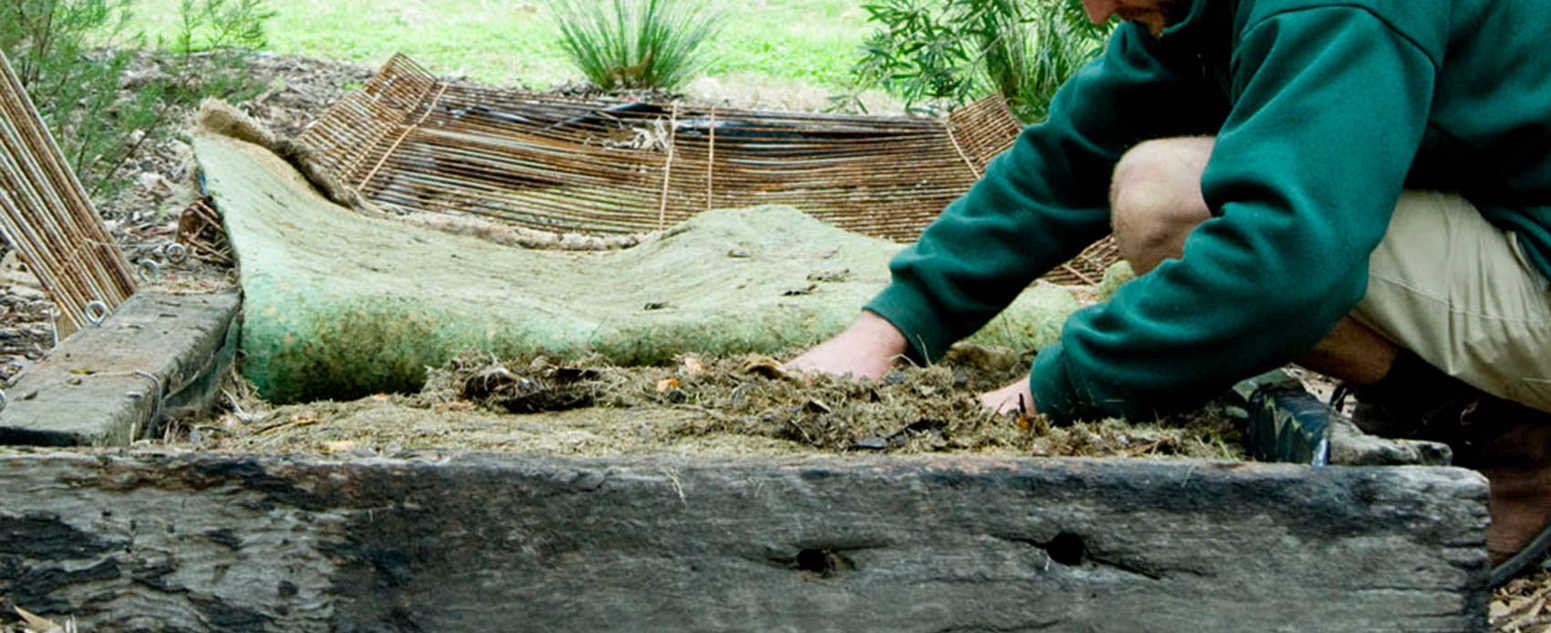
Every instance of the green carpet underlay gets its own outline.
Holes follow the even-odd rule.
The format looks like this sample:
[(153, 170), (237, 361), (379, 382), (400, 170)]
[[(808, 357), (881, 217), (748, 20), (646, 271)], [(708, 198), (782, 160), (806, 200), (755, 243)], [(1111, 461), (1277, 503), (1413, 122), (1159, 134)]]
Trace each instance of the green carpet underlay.
[[(528, 250), (357, 213), (324, 199), (288, 164), (261, 146), (202, 132), (193, 143), (208, 190), (225, 219), (229, 237), (240, 262), (245, 304), (242, 332), (243, 370), (273, 402), (352, 398), (373, 393), (418, 390), (427, 370), (468, 349), (520, 360), (542, 354), (564, 359), (596, 352), (619, 364), (665, 363), (682, 354), (791, 353), (840, 331), (888, 280), (887, 262), (900, 246), (837, 229), (789, 207), (772, 206), (708, 211), (657, 238), (625, 250), (592, 253)], [(1061, 323), (1079, 304), (1066, 289), (1042, 284), (1026, 290), (1015, 305), (971, 340), (1020, 350), (1053, 343)]]

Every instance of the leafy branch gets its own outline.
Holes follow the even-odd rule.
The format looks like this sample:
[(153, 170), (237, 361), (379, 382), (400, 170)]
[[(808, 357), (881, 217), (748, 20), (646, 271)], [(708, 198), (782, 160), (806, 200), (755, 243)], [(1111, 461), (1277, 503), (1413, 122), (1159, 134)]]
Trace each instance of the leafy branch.
[[(143, 34), (125, 32), (136, 0), (6, 0), (0, 3), (0, 49), (10, 58), (21, 81), (81, 182), (94, 195), (114, 192), (125, 183), (117, 178), (121, 169), (151, 139), (162, 138), (173, 107), (191, 105), (208, 95), (230, 96), (241, 91), (247, 81), (243, 51), (264, 46), (263, 22), (273, 15), (260, 0), (181, 0), (180, 29), (168, 51), (178, 56), (177, 68), (170, 74), (150, 73), (150, 78), (130, 76), (130, 65), (148, 50)], [(158, 41), (158, 48), (167, 49), (167, 43)]]
[(946, 102), (953, 105), (996, 90), (1007, 96), (1017, 111), (1027, 119), (1043, 118), (1054, 90), (1079, 68), (1098, 54), (1111, 26), (1089, 24), (1079, 2), (1072, 0), (878, 0), (862, 5), (877, 28), (866, 40), (863, 55), (853, 72), (860, 82), (881, 85), (914, 108), (923, 103)]

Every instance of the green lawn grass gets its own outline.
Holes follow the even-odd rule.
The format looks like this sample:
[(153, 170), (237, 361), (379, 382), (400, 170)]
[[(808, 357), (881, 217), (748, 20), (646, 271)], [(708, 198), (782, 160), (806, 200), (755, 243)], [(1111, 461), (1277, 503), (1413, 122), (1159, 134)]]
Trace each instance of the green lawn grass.
[[(280, 54), (355, 62), (374, 67), (401, 51), (440, 75), (464, 76), (485, 83), (546, 88), (557, 83), (581, 79), (556, 44), (557, 31), (542, 3), (519, 0), (269, 0), (268, 5), (278, 14), (267, 23), (268, 50)], [(706, 73), (713, 76), (739, 76), (757, 82), (760, 76), (798, 81), (836, 92), (842, 88), (868, 28), (860, 0), (729, 0), (716, 3), (731, 15), (721, 36), (707, 44), (711, 62)], [(178, 0), (140, 0), (135, 26), (150, 35), (170, 38), (176, 30)]]

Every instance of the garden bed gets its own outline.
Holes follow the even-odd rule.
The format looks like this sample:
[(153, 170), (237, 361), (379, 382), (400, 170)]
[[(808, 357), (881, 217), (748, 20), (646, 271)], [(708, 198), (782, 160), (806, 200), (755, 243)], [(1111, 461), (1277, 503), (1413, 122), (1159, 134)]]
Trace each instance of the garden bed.
[[(251, 398), (245, 382), (227, 383), (235, 407), (217, 418), (195, 418), (131, 449), (0, 449), (0, 488), (24, 491), (0, 511), (0, 596), (48, 616), (70, 614), (98, 630), (486, 630), (511, 622), (568, 630), (645, 629), (912, 631), (1119, 627), (1162, 631), (1483, 631), (1486, 625), (1485, 482), (1476, 473), (1448, 467), (1316, 468), (1235, 461), (1237, 425), (1219, 412), (1135, 425), (1112, 421), (1053, 428), (1038, 416), (998, 417), (982, 413), (974, 394), (1023, 373), (1024, 355), (962, 346), (943, 365), (898, 370), (875, 384), (788, 374), (770, 357), (684, 355), (670, 365), (621, 367), (594, 358), (500, 362), (487, 355), (464, 355), (431, 372), (421, 392), (275, 406)], [(1040, 455), (1108, 455), (1106, 459), (1034, 457)]]
[[(1485, 631), (1485, 481), (1470, 472), (1445, 468), (1312, 468), (1239, 462), (1238, 425), (1214, 413), (1135, 425), (1112, 421), (1053, 428), (1037, 417), (997, 418), (980, 413), (973, 394), (1026, 372), (1029, 352), (970, 347), (938, 366), (902, 370), (875, 385), (789, 376), (759, 355), (670, 353), (663, 363), (632, 367), (582, 354), (466, 355), (438, 363), (418, 390), (276, 405), (246, 396), (244, 382), (227, 383), (228, 411), (184, 421), (130, 448), (0, 449), (0, 489), (16, 491), (0, 509), (0, 594), (6, 602), (59, 619), (73, 613), (94, 630), (491, 630), (518, 622), (535, 629), (1015, 630), (1021, 629)], [(1520, 582), (1493, 609), (1502, 628), (1533, 621), (1546, 594)], [(145, 254), (159, 238), (141, 235), (127, 249)]]

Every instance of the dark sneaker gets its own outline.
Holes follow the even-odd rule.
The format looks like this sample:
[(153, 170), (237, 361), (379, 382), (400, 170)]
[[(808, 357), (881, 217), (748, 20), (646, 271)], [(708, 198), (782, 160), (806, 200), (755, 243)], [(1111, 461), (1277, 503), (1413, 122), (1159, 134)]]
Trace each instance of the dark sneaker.
[(1313, 395), (1308, 393), (1299, 380), (1278, 369), (1238, 382), (1232, 389), (1238, 407), (1242, 407), (1247, 424), (1247, 440), (1251, 455), (1258, 461), (1297, 463), (1319, 466), (1328, 464), (1331, 411)]
[(1442, 385), (1434, 385), (1426, 392), (1401, 395), (1387, 394), (1379, 390), (1348, 384), (1341, 385), (1332, 396), (1331, 407), (1341, 411), (1347, 394), (1355, 397), (1356, 403), (1351, 415), (1352, 422), (1365, 432), (1382, 437), (1436, 441), (1453, 444), (1450, 440), (1469, 433), (1465, 431), (1476, 424), (1480, 416), (1476, 414), (1483, 402), (1497, 399), (1492, 396), (1461, 381), (1455, 380)]
[(1248, 450), (1257, 461), (1346, 466), (1449, 465), (1452, 459), (1451, 449), (1443, 443), (1403, 439), (1387, 439), (1364, 433), (1347, 418), (1307, 391), (1299, 380), (1281, 370), (1275, 370), (1240, 382), (1234, 386), (1228, 403), (1230, 414), (1245, 421)]
[(1478, 420), (1483, 420), (1478, 411), (1483, 405), (1499, 399), (1433, 366), (1412, 352), (1403, 350), (1395, 357), (1387, 374), (1379, 382), (1369, 385), (1343, 384), (1332, 397), (1331, 405), (1339, 411), (1346, 393), (1356, 397), (1357, 404), (1351, 416), (1354, 423), (1365, 432), (1383, 437), (1436, 441), (1450, 444), (1476, 434), (1471, 428)]

